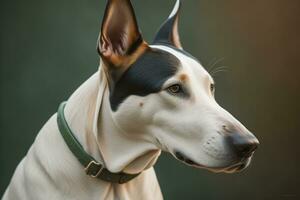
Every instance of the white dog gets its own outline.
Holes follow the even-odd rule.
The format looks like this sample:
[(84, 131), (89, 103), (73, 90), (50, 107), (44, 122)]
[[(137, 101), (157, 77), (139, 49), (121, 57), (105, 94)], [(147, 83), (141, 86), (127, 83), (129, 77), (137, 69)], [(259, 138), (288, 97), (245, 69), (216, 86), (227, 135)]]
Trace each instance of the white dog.
[(153, 44), (149, 45), (143, 40), (138, 28), (133, 9), (129, 0), (108, 0), (108, 2), (98, 43), (98, 51), (101, 57), (100, 69), (73, 94), (66, 104), (62, 104), (58, 112), (45, 124), (28, 153), (17, 168), (9, 186), (3, 196), (3, 200), (69, 200), (73, 199), (84, 200), (114, 199), (135, 200), (154, 200), (163, 199), (153, 167), (162, 151), (170, 152), (174, 157), (188, 165), (213, 171), (231, 173), (242, 170), (248, 166), (254, 151), (258, 145), (258, 140), (237, 120), (230, 114), (216, 103), (214, 96), (215, 89), (213, 79), (197, 60), (182, 49), (177, 29), (180, 4), (178, 0), (173, 11), (167, 21), (163, 24), (158, 33)]

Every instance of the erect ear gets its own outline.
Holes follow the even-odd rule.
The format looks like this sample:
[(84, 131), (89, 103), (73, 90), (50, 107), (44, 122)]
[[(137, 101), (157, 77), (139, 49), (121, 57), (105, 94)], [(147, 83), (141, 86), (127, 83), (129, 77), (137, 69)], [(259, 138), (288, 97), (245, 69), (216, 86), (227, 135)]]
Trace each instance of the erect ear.
[(179, 0), (177, 0), (172, 12), (169, 17), (163, 24), (160, 28), (155, 37), (153, 44), (164, 44), (171, 45), (177, 48), (182, 49), (182, 46), (180, 40), (178, 29), (179, 15), (181, 7), (181, 1)]
[(117, 81), (126, 70), (141, 54), (148, 46), (144, 41), (139, 30), (133, 8), (129, 0), (108, 0), (102, 25), (101, 32), (99, 36), (98, 42), (97, 49), (102, 59), (105, 64), (105, 71), (110, 83), (110, 85)]

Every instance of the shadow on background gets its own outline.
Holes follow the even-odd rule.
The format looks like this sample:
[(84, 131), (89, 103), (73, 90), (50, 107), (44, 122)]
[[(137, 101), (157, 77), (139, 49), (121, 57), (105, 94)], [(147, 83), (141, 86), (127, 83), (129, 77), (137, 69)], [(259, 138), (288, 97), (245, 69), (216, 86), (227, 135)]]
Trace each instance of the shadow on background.
[[(183, 44), (185, 48), (201, 60), (203, 65), (208, 68), (213, 64), (218, 67), (227, 65), (227, 70), (214, 75), (217, 83), (217, 101), (245, 124), (260, 140), (261, 144), (249, 169), (241, 173), (233, 175), (216, 174), (190, 168), (181, 164), (167, 155), (163, 155), (156, 166), (157, 172), (165, 199), (259, 199), (300, 199), (299, 185), (300, 171), (299, 141), (300, 85), (300, 57), (299, 53), (300, 41), (300, 1), (262, 0), (249, 1), (229, 0), (224, 1), (212, 0), (184, 0), (180, 29)], [(26, 0), (28, 1), (13, 0), (0, 2), (0, 78), (0, 197), (4, 191), (17, 165), (28, 150), (40, 128), (55, 111), (60, 102), (68, 98), (76, 88), (98, 69), (98, 58), (95, 48), (105, 4), (104, 0), (79, 1), (55, 0), (50, 1)], [(146, 39), (150, 42), (157, 28), (170, 12), (175, 0), (133, 0), (140, 26)]]

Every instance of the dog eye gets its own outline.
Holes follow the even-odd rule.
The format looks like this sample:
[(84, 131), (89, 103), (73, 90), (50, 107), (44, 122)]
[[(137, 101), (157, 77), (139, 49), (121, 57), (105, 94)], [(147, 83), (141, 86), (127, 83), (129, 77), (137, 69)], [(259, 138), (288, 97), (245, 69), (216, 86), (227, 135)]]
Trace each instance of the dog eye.
[(176, 85), (173, 85), (167, 88), (167, 91), (172, 94), (178, 94), (183, 92), (183, 91), (182, 87), (178, 84), (174, 84)]
[(214, 92), (215, 90), (215, 84), (211, 84), (210, 87), (211, 92)]

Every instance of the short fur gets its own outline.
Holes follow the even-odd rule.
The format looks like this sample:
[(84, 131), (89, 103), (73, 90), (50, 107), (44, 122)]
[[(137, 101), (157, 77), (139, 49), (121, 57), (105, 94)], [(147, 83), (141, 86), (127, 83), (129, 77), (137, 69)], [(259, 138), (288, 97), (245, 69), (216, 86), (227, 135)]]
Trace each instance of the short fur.
[(107, 200), (119, 199), (126, 200), (158, 200), (163, 198), (153, 167), (162, 151), (172, 154), (175, 158), (188, 165), (209, 170), (215, 172), (231, 173), (243, 170), (249, 165), (254, 151), (257, 147), (259, 140), (228, 112), (218, 105), (214, 98), (214, 81), (198, 60), (182, 49), (177, 29), (180, 4), (178, 0), (169, 18), (160, 29), (153, 45), (149, 45), (143, 40), (138, 28), (133, 9), (129, 0), (109, 0), (106, 10), (97, 48), (101, 58), (99, 70), (76, 91), (68, 100), (65, 110), (65, 115), (69, 126), (78, 140), (86, 151), (112, 173), (124, 172), (131, 174), (141, 173), (138, 177), (125, 184), (116, 184), (99, 180), (86, 175), (82, 166), (68, 148), (59, 131), (56, 121), (56, 113), (51, 117), (41, 130), (26, 156), (18, 166), (2, 199), (7, 200), (36, 200), (40, 199), (47, 200), (57, 199), (72, 200), (76, 199)]

